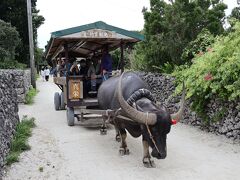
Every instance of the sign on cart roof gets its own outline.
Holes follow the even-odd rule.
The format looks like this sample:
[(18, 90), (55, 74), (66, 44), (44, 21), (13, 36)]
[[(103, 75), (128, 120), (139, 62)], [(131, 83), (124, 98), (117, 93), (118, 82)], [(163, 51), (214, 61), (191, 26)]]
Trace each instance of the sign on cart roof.
[(97, 22), (80, 26), (66, 29), (58, 31), (52, 32), (52, 36), (53, 38), (69, 36), (80, 33), (80, 35), (87, 35), (87, 32), (89, 32), (88, 35), (92, 34), (93, 33), (89, 33), (95, 29), (99, 31), (98, 32), (102, 30), (103, 34), (99, 33), (99, 34), (103, 35), (107, 34), (103, 31), (106, 30), (105, 32), (111, 32), (113, 33), (122, 35), (127, 37), (136, 39), (140, 40), (144, 40), (144, 36), (140, 34), (130, 31), (126, 30), (116, 27), (109, 25), (104, 22), (100, 21)]

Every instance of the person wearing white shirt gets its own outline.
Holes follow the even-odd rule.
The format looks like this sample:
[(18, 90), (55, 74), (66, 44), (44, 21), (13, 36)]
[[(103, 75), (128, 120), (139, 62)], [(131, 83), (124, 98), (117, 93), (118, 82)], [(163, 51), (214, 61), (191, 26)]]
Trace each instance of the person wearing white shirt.
[(50, 71), (48, 67), (46, 67), (44, 71), (45, 75), (45, 80), (48, 81), (49, 79)]
[(43, 67), (40, 72), (41, 78), (42, 76), (42, 81), (45, 81), (45, 71)]

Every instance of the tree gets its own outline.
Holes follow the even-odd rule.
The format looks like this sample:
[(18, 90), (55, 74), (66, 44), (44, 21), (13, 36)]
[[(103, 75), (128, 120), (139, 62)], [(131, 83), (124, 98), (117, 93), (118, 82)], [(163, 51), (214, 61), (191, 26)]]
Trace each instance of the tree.
[(5, 59), (12, 60), (10, 59), (14, 60), (15, 58), (15, 52), (16, 46), (20, 43), (19, 34), (14, 26), (13, 28), (10, 23), (7, 23), (1, 20), (0, 21), (0, 61), (7, 60)]
[(39, 47), (35, 48), (34, 54), (35, 60), (35, 64), (37, 68), (37, 71), (39, 71), (39, 66), (43, 64), (44, 64), (43, 58), (44, 50), (41, 48), (37, 48)]
[[(0, 19), (5, 20), (3, 21), (11, 23), (11, 25), (16, 27), (16, 28), (19, 33), (21, 39), (21, 43), (17, 46), (16, 51), (16, 57), (19, 62), (27, 64), (29, 63), (29, 48), (28, 31), (27, 10), (26, 0), (1, 0), (0, 11)], [(37, 47), (37, 28), (39, 28), (41, 24), (43, 24), (45, 20), (43, 16), (39, 15), (38, 16), (39, 10), (36, 9), (36, 4), (37, 0), (32, 0), (33, 24), (33, 32), (35, 47)]]
[(233, 8), (233, 9), (231, 13), (230, 17), (234, 18), (238, 20), (240, 20), (240, 7), (237, 7)]
[(155, 66), (160, 66), (168, 62), (171, 64), (183, 64), (184, 62), (181, 58), (182, 53), (185, 47), (187, 47), (188, 43), (194, 40), (201, 31), (205, 28), (209, 30), (211, 34), (216, 35), (222, 34), (224, 32), (223, 23), (225, 15), (224, 10), (228, 7), (219, 0), (191, 0), (193, 1), (185, 0), (169, 0), (169, 3), (167, 3), (163, 0), (150, 0), (150, 8), (149, 12), (145, 7), (143, 11), (145, 21), (144, 28), (144, 34), (146, 39), (143, 45), (137, 47), (136, 51), (137, 56), (142, 58), (145, 62), (146, 68), (151, 71), (156, 70)]
[(0, 21), (0, 69), (23, 68), (25, 67), (23, 65), (16, 62), (15, 59), (15, 52), (16, 48), (20, 42), (19, 34), (14, 26), (13, 28), (10, 23), (7, 23), (1, 20)]

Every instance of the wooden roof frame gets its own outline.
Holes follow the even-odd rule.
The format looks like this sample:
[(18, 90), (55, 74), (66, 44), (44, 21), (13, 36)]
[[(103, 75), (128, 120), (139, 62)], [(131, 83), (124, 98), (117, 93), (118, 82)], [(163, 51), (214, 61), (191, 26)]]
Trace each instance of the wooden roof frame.
[[(124, 44), (133, 43), (144, 40), (144, 36), (138, 33), (131, 31), (126, 30), (113, 26), (107, 24), (101, 21), (98, 21), (93, 23), (80, 26), (57, 31), (51, 33), (51, 37), (49, 42), (46, 48), (45, 54), (45, 58), (47, 61), (51, 61), (66, 49), (67, 46), (69, 52), (73, 50), (76, 55), (83, 57), (87, 57), (99, 50), (105, 45), (109, 45), (109, 50), (113, 50), (123, 45)], [(92, 46), (94, 48), (88, 48)]]

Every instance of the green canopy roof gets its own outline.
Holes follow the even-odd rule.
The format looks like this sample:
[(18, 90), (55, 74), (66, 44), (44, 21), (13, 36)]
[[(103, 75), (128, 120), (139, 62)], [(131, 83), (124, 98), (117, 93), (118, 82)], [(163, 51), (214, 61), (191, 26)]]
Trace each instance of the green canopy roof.
[(54, 58), (60, 53), (64, 52), (64, 46), (68, 45), (69, 53), (75, 56), (79, 56), (86, 57), (101, 50), (103, 46), (107, 44), (110, 50), (113, 50), (120, 46), (121, 43), (125, 44), (138, 42), (144, 40), (144, 36), (135, 32), (126, 30), (116, 27), (107, 24), (101, 21), (97, 22), (80, 26), (62, 30), (53, 32), (51, 34), (51, 38), (47, 46), (46, 51), (45, 58), (49, 60)]

